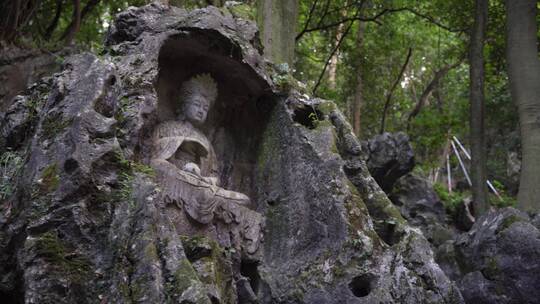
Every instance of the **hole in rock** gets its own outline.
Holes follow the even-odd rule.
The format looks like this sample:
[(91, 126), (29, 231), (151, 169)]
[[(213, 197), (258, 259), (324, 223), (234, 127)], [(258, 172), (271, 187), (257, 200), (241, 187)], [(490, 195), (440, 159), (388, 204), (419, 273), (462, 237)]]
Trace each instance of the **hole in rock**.
[(103, 96), (102, 96), (95, 101), (94, 106), (94, 110), (98, 113), (108, 118), (112, 118), (114, 115), (114, 110), (116, 101), (113, 98), (110, 93), (111, 92), (106, 92), (108, 93)]
[(257, 294), (259, 289), (260, 281), (260, 276), (257, 268), (259, 263), (250, 261), (242, 260), (241, 265), (241, 269), (240, 271), (242, 276), (247, 277), (249, 280), (250, 286), (254, 293)]
[(108, 80), (108, 84), (111, 86), (115, 85), (116, 83), (116, 78), (115, 76), (111, 76)]
[(8, 303), (17, 304), (24, 303), (24, 296), (21, 292), (17, 291), (13, 291), (7, 292), (0, 291), (0, 303)]
[(210, 245), (208, 243), (198, 244), (191, 242), (187, 242), (183, 243), (186, 256), (191, 263), (192, 263), (201, 259), (205, 257), (210, 257), (212, 254), (212, 249)]
[(397, 242), (398, 240), (399, 242), (399, 237), (395, 235), (395, 224), (393, 223), (382, 220), (381, 220), (373, 222), (375, 223), (374, 227), (376, 232), (383, 241), (387, 244), (391, 246)]
[(273, 200), (270, 200), (266, 202), (268, 206), (269, 206), (273, 207), (277, 205), (277, 201)]
[(66, 172), (66, 173), (70, 174), (76, 170), (79, 166), (78, 162), (75, 160), (71, 158), (67, 160), (66, 160), (64, 164), (64, 169)]
[(210, 296), (212, 295), (208, 296), (210, 297), (210, 300), (212, 304), (220, 304), (220, 303), (219, 299), (214, 296)]
[(310, 106), (305, 106), (307, 107), (303, 107), (295, 109), (293, 115), (293, 120), (298, 123), (310, 129), (315, 129), (320, 121), (324, 120), (324, 116), (322, 112)]
[(357, 276), (353, 278), (351, 282), (349, 283), (349, 287), (352, 293), (357, 297), (365, 297), (369, 295), (372, 289), (375, 278), (373, 275), (368, 274), (364, 274), (364, 275)]
[(4, 277), (3, 279), (8, 279), (2, 282), (2, 288), (0, 288), (0, 303), (4, 303), (19, 304), (25, 303), (24, 297), (24, 282), (22, 278), (19, 274), (15, 273), (14, 265), (8, 262), (8, 265), (2, 265), (1, 270)]

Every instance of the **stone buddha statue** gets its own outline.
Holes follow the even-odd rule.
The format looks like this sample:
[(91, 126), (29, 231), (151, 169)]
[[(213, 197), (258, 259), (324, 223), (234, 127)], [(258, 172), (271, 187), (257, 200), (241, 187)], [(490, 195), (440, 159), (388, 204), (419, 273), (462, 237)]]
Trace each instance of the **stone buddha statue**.
[[(216, 156), (210, 142), (200, 129), (206, 120), (208, 111), (217, 97), (217, 85), (209, 74), (200, 74), (183, 83), (180, 92), (180, 100), (181, 104), (176, 119), (159, 124), (154, 131), (153, 136), (154, 147), (151, 163), (158, 173), (162, 194), (166, 201), (175, 203), (178, 207), (183, 208), (186, 214), (194, 221), (206, 225), (217, 219), (228, 225), (235, 226), (231, 228), (240, 236), (243, 249), (252, 255), (257, 249), (261, 240), (262, 218), (260, 214), (247, 208), (250, 202), (249, 197), (244, 194), (220, 188), (217, 176), (218, 165)], [(237, 244), (240, 240), (231, 240)]]

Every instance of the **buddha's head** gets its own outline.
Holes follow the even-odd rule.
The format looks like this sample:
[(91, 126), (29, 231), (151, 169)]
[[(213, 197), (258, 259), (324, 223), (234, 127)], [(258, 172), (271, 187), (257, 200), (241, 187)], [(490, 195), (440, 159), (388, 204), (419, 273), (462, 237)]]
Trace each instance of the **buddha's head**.
[(200, 74), (195, 76), (183, 83), (180, 91), (182, 104), (181, 111), (179, 114), (180, 118), (198, 125), (203, 124), (206, 120), (209, 109), (217, 97), (217, 85), (210, 74)]

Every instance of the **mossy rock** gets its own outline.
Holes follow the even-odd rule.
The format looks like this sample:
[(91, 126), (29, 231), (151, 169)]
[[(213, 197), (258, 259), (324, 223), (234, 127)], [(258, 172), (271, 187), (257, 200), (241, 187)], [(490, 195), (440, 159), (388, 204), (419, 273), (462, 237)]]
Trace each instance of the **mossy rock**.
[(505, 230), (514, 224), (514, 223), (519, 222), (525, 221), (527, 220), (517, 215), (510, 215), (502, 220), (501, 224), (499, 226), (496, 231), (496, 235), (497, 234)]
[(60, 272), (66, 274), (71, 282), (80, 284), (87, 282), (90, 277), (92, 277), (91, 273), (92, 265), (88, 258), (80, 255), (75, 250), (69, 250), (65, 243), (61, 240), (55, 232), (50, 231), (37, 236), (34, 241), (33, 246), (37, 256), (42, 258), (47, 262), (53, 265)]
[(60, 179), (58, 173), (58, 165), (56, 162), (46, 167), (42, 172), (40, 180), (38, 182), (37, 193), (34, 193), (34, 196), (42, 195), (54, 192), (58, 188), (60, 183)]
[(58, 135), (70, 125), (73, 123), (72, 119), (64, 119), (61, 113), (58, 113), (47, 116), (44, 120), (42, 124), (42, 136), (46, 139), (52, 139)]

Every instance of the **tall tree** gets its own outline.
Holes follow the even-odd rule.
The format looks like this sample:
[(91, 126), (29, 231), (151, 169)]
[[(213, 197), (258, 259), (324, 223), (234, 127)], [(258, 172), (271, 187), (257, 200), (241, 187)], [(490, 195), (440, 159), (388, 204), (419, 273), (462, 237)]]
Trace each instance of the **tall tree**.
[(363, 80), (362, 59), (363, 54), (362, 47), (364, 40), (364, 34), (366, 23), (359, 21), (358, 26), (356, 40), (356, 46), (360, 51), (358, 55), (357, 61), (356, 72), (356, 82), (354, 98), (352, 106), (352, 115), (353, 129), (355, 134), (359, 137), (361, 130), (361, 118), (362, 108), (364, 104), (364, 84)]
[(80, 29), (81, 17), (81, 1), (79, 0), (73, 0), (73, 10), (72, 23), (68, 28), (67, 32), (65, 36), (65, 43), (66, 45), (70, 45), (72, 44), (76, 34), (79, 30)]
[(538, 57), (537, 42), (537, 0), (506, 0), (507, 28), (507, 61), (511, 95), (518, 108), (521, 134), (522, 161), (518, 199), (518, 208), (527, 211), (540, 211), (540, 205), (540, 72), (540, 61)]
[(260, 29), (262, 43), (264, 47), (265, 53), (269, 58), (276, 63), (288, 63), (291, 68), (293, 65), (296, 29), (296, 25), (298, 17), (298, 0), (257, 0), (257, 22)]
[[(339, 50), (337, 50), (330, 59), (328, 68), (329, 78), (328, 76), (329, 87), (334, 90), (336, 89), (337, 70), (339, 55)], [(343, 33), (344, 29), (344, 24), (342, 23), (337, 27), (335, 35), (334, 47), (336, 47), (337, 43), (342, 40)]]
[(471, 154), (471, 173), (472, 191), (475, 214), (479, 215), (486, 212), (489, 207), (486, 182), (487, 178), (486, 158), (485, 129), (484, 123), (485, 113), (484, 90), (484, 79), (485, 75), (484, 62), (484, 43), (486, 32), (488, 13), (488, 0), (476, 0), (475, 17), (470, 39), (470, 51), (469, 55), (470, 71), (470, 132)]

